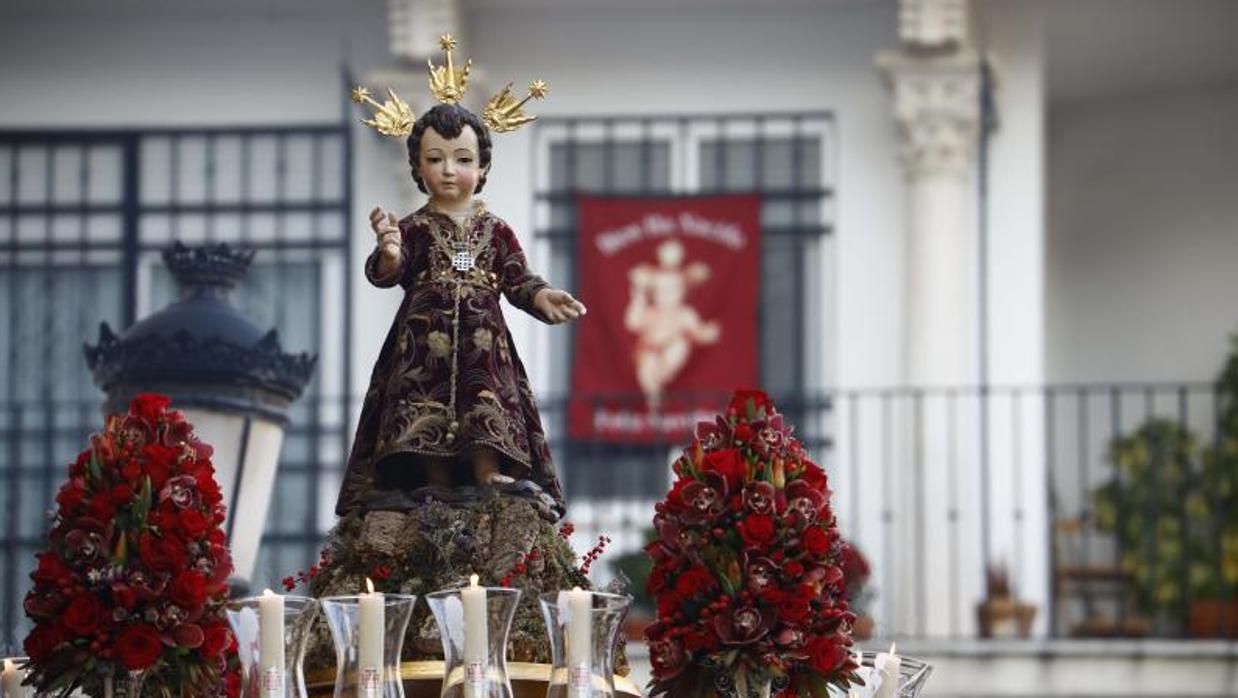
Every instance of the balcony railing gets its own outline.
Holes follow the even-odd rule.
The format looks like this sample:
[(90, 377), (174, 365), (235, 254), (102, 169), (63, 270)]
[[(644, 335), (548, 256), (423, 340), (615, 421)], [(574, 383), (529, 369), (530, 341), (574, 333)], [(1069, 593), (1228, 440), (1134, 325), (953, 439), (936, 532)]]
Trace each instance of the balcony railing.
[[(979, 633), (976, 605), (985, 597), (985, 568), (1004, 567), (1015, 596), (1036, 607), (1036, 635), (1181, 636), (1189, 631), (1185, 615), (1195, 601), (1235, 602), (1229, 585), (1207, 599), (1199, 591), (1201, 578), (1222, 579), (1230, 571), (1219, 545), (1215, 556), (1186, 560), (1165, 574), (1184, 581), (1177, 600), (1155, 614), (1139, 604), (1141, 581), (1112, 532), (1099, 526), (1096, 492), (1116, 478), (1110, 455), (1115, 437), (1130, 436), (1150, 420), (1161, 419), (1188, 427), (1201, 449), (1234, 442), (1215, 427), (1228, 406), (1214, 385), (1205, 383), (1040, 386), (979, 389), (866, 389), (829, 391), (791, 399), (773, 395), (812, 455), (830, 474), (834, 506), (844, 536), (855, 543), (871, 564), (869, 612), (881, 636), (974, 637)], [(72, 458), (101, 423), (95, 398), (60, 402), (36, 401), (0, 404), (0, 479), (5, 520), (0, 530), (1, 641), (15, 646), (26, 633), (20, 605), (46, 524), (45, 514)], [(602, 533), (614, 539), (603, 563), (640, 548), (651, 522), (653, 506), (670, 485), (670, 464), (684, 442), (625, 445), (564, 439), (564, 398), (551, 396), (539, 401), (568, 497), (577, 550), (588, 549)], [(342, 415), (335, 415), (317, 436), (294, 416), (285, 447), (255, 584), (272, 583), (315, 560), (317, 546), (334, 519), (332, 507), (347, 444), (340, 442)], [(1164, 519), (1174, 512), (1151, 508), (1139, 517), (1178, 530), (1192, 523)], [(1201, 457), (1188, 462), (1189, 477), (1197, 477)], [(600, 582), (612, 574), (604, 565), (594, 566)], [(307, 487), (309, 477), (321, 478), (317, 488)], [(1201, 520), (1211, 521), (1221, 513), (1210, 511)], [(1224, 616), (1213, 615), (1217, 631)], [(302, 525), (317, 520), (317, 531)]]

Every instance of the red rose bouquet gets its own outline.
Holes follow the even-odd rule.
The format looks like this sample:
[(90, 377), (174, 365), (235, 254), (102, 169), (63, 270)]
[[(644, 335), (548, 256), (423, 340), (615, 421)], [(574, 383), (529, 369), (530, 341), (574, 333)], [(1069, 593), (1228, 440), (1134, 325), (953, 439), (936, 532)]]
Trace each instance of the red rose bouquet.
[(775, 695), (787, 697), (827, 696), (830, 684), (845, 688), (858, 680), (850, 650), (853, 615), (848, 609), (841, 561), (842, 546), (830, 505), (826, 474), (806, 454), (766, 394), (757, 391), (737, 391), (723, 416), (699, 426), (693, 442), (673, 466), (677, 477), (664, 502), (657, 503), (654, 523), (658, 537), (645, 548), (655, 564), (647, 586), (657, 605), (657, 621), (646, 630), (653, 670), (653, 696), (733, 696), (737, 685), (760, 686), (769, 682)]
[(35, 624), (24, 642), (31, 666), (30, 681), (40, 692), (66, 695), (77, 687), (94, 696), (104, 695), (104, 681), (142, 676), (150, 693), (205, 697), (225, 693), (226, 652), (233, 643), (224, 608), (232, 565), (221, 524), (226, 512), (210, 460), (212, 449), (199, 441), (180, 412), (167, 410), (170, 400), (159, 395), (139, 395), (125, 414), (109, 416), (103, 433), (91, 436), (90, 445), (69, 468), (69, 478), (56, 497), (58, 507), (50, 528), (47, 551), (41, 552), (23, 608)]

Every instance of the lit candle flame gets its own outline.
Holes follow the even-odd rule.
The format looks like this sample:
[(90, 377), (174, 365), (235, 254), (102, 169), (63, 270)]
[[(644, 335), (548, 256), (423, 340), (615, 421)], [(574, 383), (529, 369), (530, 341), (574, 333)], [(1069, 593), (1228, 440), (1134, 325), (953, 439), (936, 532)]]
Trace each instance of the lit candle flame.
[(375, 589), (371, 580), (368, 576), (366, 579), (366, 586), (369, 594), (375, 593)]
[(479, 576), (476, 574), (472, 574), (470, 577), (470, 587), (477, 587), (479, 584)]
[(892, 641), (891, 647), (889, 653), (891, 656), (896, 655), (896, 643)]
[(263, 596), (269, 597), (270, 596), (275, 596), (274, 592), (269, 588), (266, 588), (263, 593)]
[(4, 672), (8, 673), (14, 671), (15, 667), (11, 659), (4, 659)]

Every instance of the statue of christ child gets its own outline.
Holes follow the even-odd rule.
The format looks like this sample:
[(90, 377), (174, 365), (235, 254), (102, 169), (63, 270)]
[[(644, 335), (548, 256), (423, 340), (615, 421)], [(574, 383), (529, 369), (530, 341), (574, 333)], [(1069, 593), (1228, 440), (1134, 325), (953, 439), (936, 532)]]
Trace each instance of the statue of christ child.
[[(399, 286), (405, 295), (377, 360), (365, 398), (337, 508), (340, 515), (356, 507), (382, 508), (390, 493), (430, 487), (443, 493), (473, 485), (536, 491), (551, 518), (559, 518), (565, 509), (562, 494), (527, 376), (507, 328), (500, 305), (500, 296), (549, 325), (569, 322), (585, 314), (587, 308), (567, 291), (556, 289), (530, 270), (513, 230), (474, 197), (483, 189), (490, 169), (492, 144), (487, 122), (500, 128), (504, 121), (491, 121), (490, 107), (507, 94), (505, 117), (527, 121), (506, 89), (488, 106), (486, 122), (456, 103), (439, 103), (414, 121), (406, 141), (413, 180), (430, 201), (404, 219), (377, 207), (368, 216), (378, 240), (364, 267), (368, 281), (381, 288)], [(408, 108), (393, 95), (386, 116)], [(360, 87), (353, 99), (376, 105)], [(385, 121), (382, 109), (370, 125)], [(454, 68), (457, 84), (462, 86), (461, 71)]]

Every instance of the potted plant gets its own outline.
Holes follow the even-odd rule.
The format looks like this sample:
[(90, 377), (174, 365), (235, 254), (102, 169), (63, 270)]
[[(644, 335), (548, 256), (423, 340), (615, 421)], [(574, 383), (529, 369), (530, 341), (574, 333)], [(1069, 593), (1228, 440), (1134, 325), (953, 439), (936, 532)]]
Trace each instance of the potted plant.
[(1231, 335), (1231, 351), (1217, 381), (1218, 411), (1217, 433), (1211, 444), (1203, 450), (1197, 493), (1189, 504), (1188, 514), (1203, 521), (1198, 554), (1189, 571), (1192, 595), (1189, 611), (1189, 624), (1193, 636), (1238, 638), (1238, 335)]
[(1187, 620), (1191, 634), (1201, 637), (1238, 637), (1238, 335), (1231, 338), (1231, 353), (1217, 382), (1218, 426), (1212, 443), (1201, 449), (1196, 433), (1175, 420), (1156, 418), (1148, 420), (1133, 433), (1114, 438), (1107, 457), (1114, 470), (1113, 479), (1092, 492), (1098, 528), (1116, 534), (1122, 566), (1132, 574), (1137, 607), (1166, 624), (1176, 626)]

